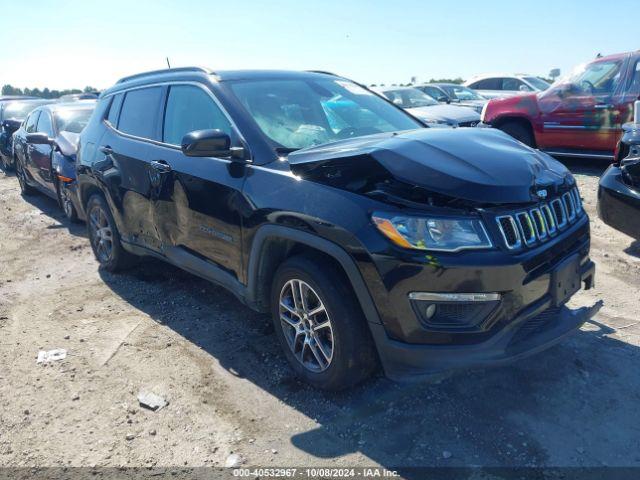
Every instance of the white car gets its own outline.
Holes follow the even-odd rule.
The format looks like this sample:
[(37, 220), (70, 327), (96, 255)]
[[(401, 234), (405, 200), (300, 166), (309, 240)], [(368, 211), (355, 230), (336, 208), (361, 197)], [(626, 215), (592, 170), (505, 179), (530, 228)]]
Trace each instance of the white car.
[(465, 86), (474, 90), (485, 98), (498, 98), (527, 93), (544, 91), (551, 85), (544, 80), (533, 75), (520, 74), (510, 75), (499, 75), (489, 75), (477, 76), (464, 83)]

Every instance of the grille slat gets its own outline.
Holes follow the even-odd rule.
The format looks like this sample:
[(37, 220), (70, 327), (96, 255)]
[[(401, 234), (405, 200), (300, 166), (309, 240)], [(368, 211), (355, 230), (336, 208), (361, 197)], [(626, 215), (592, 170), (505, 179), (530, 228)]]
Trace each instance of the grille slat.
[(550, 201), (532, 209), (514, 212), (496, 217), (499, 230), (507, 247), (512, 250), (525, 246), (529, 247), (545, 241), (554, 236), (570, 224), (574, 223), (584, 212), (577, 187)]

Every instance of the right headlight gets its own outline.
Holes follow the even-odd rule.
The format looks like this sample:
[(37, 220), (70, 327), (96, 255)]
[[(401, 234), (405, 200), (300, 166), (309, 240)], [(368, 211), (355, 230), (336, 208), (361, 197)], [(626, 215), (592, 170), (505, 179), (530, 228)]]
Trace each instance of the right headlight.
[(377, 212), (372, 215), (372, 219), (378, 230), (397, 245), (404, 248), (424, 250), (443, 251), (453, 252), (466, 249), (482, 249), (491, 248), (492, 244), (481, 220), (473, 218), (429, 217), (421, 217), (390, 214)]

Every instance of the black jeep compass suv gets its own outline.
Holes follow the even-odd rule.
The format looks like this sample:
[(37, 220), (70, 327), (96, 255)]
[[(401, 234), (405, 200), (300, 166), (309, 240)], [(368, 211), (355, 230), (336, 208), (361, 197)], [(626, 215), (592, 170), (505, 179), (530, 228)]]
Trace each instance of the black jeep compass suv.
[(379, 364), (391, 379), (408, 379), (464, 367), (494, 365), (542, 350), (578, 328), (598, 307), (569, 310), (564, 304), (581, 286), (592, 287), (595, 267), (589, 258), (589, 224), (572, 174), (548, 155), (527, 147), (501, 132), (490, 129), (429, 129), (391, 103), (351, 80), (320, 72), (246, 71), (213, 72), (196, 67), (137, 74), (123, 79), (101, 95), (95, 113), (81, 135), (77, 167), (79, 193), (93, 250), (102, 267), (113, 272), (129, 265), (135, 255), (153, 255), (227, 288), (252, 309), (271, 313), (281, 345), (295, 371), (314, 386), (331, 389), (347, 387), (367, 377)]

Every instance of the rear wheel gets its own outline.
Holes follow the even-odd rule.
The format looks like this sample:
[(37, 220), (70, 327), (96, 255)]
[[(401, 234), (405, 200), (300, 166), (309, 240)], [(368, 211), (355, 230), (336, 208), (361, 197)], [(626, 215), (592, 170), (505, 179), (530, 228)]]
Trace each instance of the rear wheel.
[(32, 195), (37, 192), (34, 188), (29, 185), (27, 179), (26, 174), (20, 161), (17, 158), (15, 162), (16, 170), (16, 175), (20, 186), (21, 194), (24, 196), (28, 196)]
[(532, 131), (530, 127), (520, 122), (510, 121), (499, 126), (498, 128), (524, 144), (533, 148), (535, 147), (535, 140)]
[(90, 241), (95, 257), (104, 269), (113, 272), (119, 271), (129, 267), (135, 262), (135, 257), (126, 251), (122, 246), (119, 233), (112, 215), (108, 206), (104, 198), (100, 195), (94, 194), (90, 198), (87, 204), (87, 228)]
[(372, 339), (362, 312), (341, 272), (319, 259), (297, 256), (285, 261), (276, 273), (273, 282), (271, 300), (273, 321), (278, 338), (289, 362), (298, 375), (315, 387), (330, 390), (344, 389), (366, 379), (377, 368), (377, 358)]

